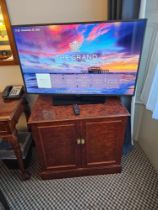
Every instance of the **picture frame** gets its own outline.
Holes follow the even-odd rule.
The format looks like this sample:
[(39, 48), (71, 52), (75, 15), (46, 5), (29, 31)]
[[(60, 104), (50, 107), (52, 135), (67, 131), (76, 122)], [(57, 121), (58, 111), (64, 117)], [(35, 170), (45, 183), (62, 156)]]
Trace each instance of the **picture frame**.
[(7, 8), (6, 1), (4, 0), (0, 0), (0, 66), (3, 65), (14, 65), (18, 64), (18, 60), (17, 53), (14, 40), (9, 17)]

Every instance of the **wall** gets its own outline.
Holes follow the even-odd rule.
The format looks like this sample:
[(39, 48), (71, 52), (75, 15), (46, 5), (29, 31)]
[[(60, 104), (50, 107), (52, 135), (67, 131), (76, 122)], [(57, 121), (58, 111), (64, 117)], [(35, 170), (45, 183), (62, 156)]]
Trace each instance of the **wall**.
[(144, 106), (141, 107), (141, 108), (143, 111), (141, 123), (139, 135), (139, 143), (142, 148), (152, 164), (158, 173), (158, 120), (153, 120), (152, 118), (152, 114), (150, 111), (146, 110)]
[[(14, 24), (26, 24), (39, 23), (72, 22), (83, 21), (104, 20), (107, 18), (107, 0), (43, 0), (45, 1), (39, 0), (13, 0), (15, 1), (6, 0), (10, 17), (11, 23)], [(0, 91), (2, 91), (5, 86), (9, 84), (23, 84), (19, 66), (0, 66)]]

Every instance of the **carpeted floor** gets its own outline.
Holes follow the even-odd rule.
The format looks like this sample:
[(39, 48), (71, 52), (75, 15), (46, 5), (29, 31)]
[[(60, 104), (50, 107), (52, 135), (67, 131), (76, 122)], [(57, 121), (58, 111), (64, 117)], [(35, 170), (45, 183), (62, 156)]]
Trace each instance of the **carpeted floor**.
[(30, 180), (23, 182), (20, 178), (19, 174), (17, 170), (8, 170), (2, 162), (0, 165), (0, 189), (2, 190), (6, 197), (12, 210), (158, 210), (158, 176), (151, 165), (138, 145), (127, 155), (122, 158), (122, 162), (123, 170), (121, 174), (91, 176), (83, 177), (52, 180), (41, 180), (38, 175), (38, 169), (39, 171), (38, 163), (34, 155), (30, 169), (33, 174)]

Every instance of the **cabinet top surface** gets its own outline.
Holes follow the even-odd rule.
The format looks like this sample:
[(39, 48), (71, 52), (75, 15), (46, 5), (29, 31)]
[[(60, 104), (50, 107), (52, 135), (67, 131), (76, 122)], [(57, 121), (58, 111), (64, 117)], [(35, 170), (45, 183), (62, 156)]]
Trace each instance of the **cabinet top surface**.
[(20, 100), (12, 100), (5, 102), (4, 102), (2, 98), (2, 94), (0, 92), (0, 121), (2, 121), (11, 120), (15, 113), (19, 107), (19, 106), (22, 102), (20, 98)]
[(80, 105), (80, 115), (75, 115), (73, 111), (73, 107), (72, 105), (54, 106), (52, 104), (52, 97), (50, 96), (39, 96), (36, 101), (33, 107), (31, 116), (29, 120), (29, 124), (35, 123), (50, 122), (68, 120), (75, 120), (84, 119), (95, 118), (112, 117), (116, 117), (129, 116), (129, 114), (126, 108), (121, 104), (119, 99), (117, 98), (108, 98), (104, 104), (92, 104)]

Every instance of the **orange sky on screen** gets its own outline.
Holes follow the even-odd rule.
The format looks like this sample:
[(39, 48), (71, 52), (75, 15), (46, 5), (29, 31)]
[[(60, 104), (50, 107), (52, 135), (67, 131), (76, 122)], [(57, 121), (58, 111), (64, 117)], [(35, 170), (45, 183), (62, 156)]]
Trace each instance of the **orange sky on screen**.
[(137, 70), (137, 66), (139, 66), (135, 63), (127, 63), (129, 64), (122, 62), (114, 62), (116, 63), (112, 63), (101, 66), (102, 69), (113, 71), (118, 72), (125, 72), (129, 71), (127, 72), (132, 72)]

